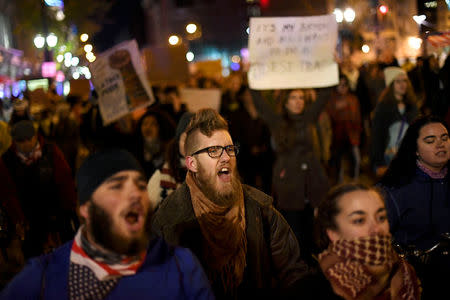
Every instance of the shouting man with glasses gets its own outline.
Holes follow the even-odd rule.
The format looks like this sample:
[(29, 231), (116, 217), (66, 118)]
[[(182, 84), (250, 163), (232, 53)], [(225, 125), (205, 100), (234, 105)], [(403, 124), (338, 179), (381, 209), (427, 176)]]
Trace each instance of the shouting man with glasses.
[(213, 109), (203, 109), (196, 113), (188, 126), (185, 145), (187, 173), (185, 183), (163, 201), (155, 214), (152, 228), (170, 243), (186, 247), (192, 250), (200, 260), (209, 278), (217, 299), (238, 299), (252, 290), (254, 297), (259, 291), (263, 297), (268, 296), (267, 292), (291, 288), (300, 279), (305, 275), (307, 268), (300, 258), (300, 251), (294, 234), (282, 216), (273, 208), (271, 197), (251, 187), (241, 184), (236, 166), (236, 158), (239, 149), (233, 142), (228, 130), (227, 122)]

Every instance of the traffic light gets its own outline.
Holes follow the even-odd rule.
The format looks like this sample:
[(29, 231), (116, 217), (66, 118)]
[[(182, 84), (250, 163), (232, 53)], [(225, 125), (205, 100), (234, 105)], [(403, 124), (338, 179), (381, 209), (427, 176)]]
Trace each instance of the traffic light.
[(267, 8), (269, 5), (269, 0), (260, 0), (260, 4), (262, 8)]
[(388, 11), (388, 6), (387, 6), (383, 4), (384, 5), (380, 5), (378, 8), (379, 11), (381, 15), (386, 15)]

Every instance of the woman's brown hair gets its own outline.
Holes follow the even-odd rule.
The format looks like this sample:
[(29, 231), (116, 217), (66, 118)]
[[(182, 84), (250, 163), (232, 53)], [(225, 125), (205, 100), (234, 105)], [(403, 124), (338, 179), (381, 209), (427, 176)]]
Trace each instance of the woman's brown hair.
[(360, 183), (347, 183), (345, 184), (337, 185), (330, 189), (325, 199), (320, 202), (315, 212), (314, 225), (314, 236), (319, 252), (321, 252), (327, 248), (330, 243), (327, 233), (327, 229), (337, 230), (336, 217), (340, 212), (339, 201), (343, 195), (356, 191), (374, 191), (383, 199), (381, 193), (375, 188), (368, 187), (367, 185)]

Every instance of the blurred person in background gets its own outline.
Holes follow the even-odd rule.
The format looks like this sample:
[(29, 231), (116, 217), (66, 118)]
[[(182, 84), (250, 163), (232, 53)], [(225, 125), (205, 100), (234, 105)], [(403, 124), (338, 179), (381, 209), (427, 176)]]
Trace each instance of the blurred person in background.
[(199, 78), (198, 79), (198, 88), (206, 89), (210, 89), (219, 88), (219, 84), (212, 78), (204, 76)]
[(71, 113), (70, 104), (63, 102), (61, 102), (56, 105), (56, 111), (52, 121), (51, 135), (51, 139), (56, 143), (63, 153), (73, 172), (75, 175), (76, 167), (76, 163), (79, 149), (80, 145), (80, 131), (79, 124)]
[(154, 172), (158, 169), (161, 168), (164, 162), (164, 156), (168, 142), (173, 138), (175, 127), (173, 120), (163, 111), (149, 109), (138, 121), (133, 144), (133, 150), (132, 152), (143, 167), (147, 177), (151, 177)]
[(450, 144), (448, 127), (442, 120), (434, 116), (426, 116), (416, 120), (408, 129), (398, 151), (379, 183), (386, 195), (386, 203), (391, 231), (395, 240), (403, 250), (417, 250), (421, 252), (436, 248), (427, 263), (415, 265), (419, 275), (423, 278), (424, 294), (431, 299), (435, 296), (450, 295), (446, 285), (450, 274), (450, 256), (438, 254), (442, 251), (449, 251), (450, 247), (444, 250), (434, 245), (445, 240), (448, 244), (450, 240), (444, 238), (450, 231), (450, 183), (448, 171), (450, 156)]
[(412, 266), (396, 253), (391, 244), (391, 236), (389, 232), (389, 225), (384, 200), (378, 191), (360, 184), (349, 184), (334, 187), (328, 192), (327, 196), (319, 205), (315, 213), (315, 227), (316, 239), (319, 249), (318, 261), (321, 272), (317, 273), (309, 280), (311, 288), (310, 293), (313, 298), (324, 299), (420, 299), (420, 283)]
[(22, 120), (32, 120), (31, 114), (30, 111), (29, 102), (25, 97), (23, 100), (16, 98), (13, 102), (13, 109), (10, 120), (9, 121), (10, 126), (14, 125), (16, 123)]
[(240, 158), (238, 161), (238, 169), (244, 183), (257, 188), (269, 194), (271, 193), (271, 181), (273, 158), (273, 154), (270, 145), (270, 132), (266, 124), (260, 117), (253, 103), (248, 86), (242, 86), (236, 96), (239, 102), (239, 108), (229, 114), (229, 121), (230, 133), (233, 138), (240, 147)]
[(378, 103), (375, 109), (372, 122), (371, 159), (374, 170), (377, 177), (381, 177), (384, 173), (395, 154), (409, 125), (418, 115), (418, 109), (415, 95), (405, 71), (398, 67), (388, 67), (384, 70), (386, 87), (381, 95)]
[(410, 80), (418, 101), (419, 103), (423, 103), (425, 98), (424, 75), (424, 57), (420, 56), (416, 57), (416, 61), (415, 65), (412, 69), (407, 72), (408, 77)]
[(240, 108), (240, 103), (237, 95), (243, 84), (243, 79), (241, 73), (232, 73), (228, 78), (222, 94), (220, 108), (219, 113), (228, 121), (231, 113), (235, 111)]
[(166, 102), (162, 102), (157, 108), (166, 112), (173, 120), (177, 124), (182, 116), (187, 110), (186, 105), (182, 101), (180, 93), (177, 86), (169, 86), (164, 89), (164, 101)]
[(9, 149), (2, 156), (0, 162), (0, 189), (2, 193), (2, 202), (8, 215), (18, 232), (24, 240), (23, 248), (25, 257), (27, 258), (48, 252), (71, 238), (77, 226), (75, 185), (71, 174), (71, 170), (61, 151), (56, 145), (47, 143), (36, 131), (31, 120), (22, 120), (13, 125), (11, 131), (13, 142)]
[(259, 115), (269, 128), (274, 142), (275, 161), (272, 176), (272, 191), (276, 205), (291, 227), (300, 243), (304, 260), (311, 263), (311, 252), (313, 247), (312, 234), (313, 209), (324, 196), (328, 187), (328, 180), (325, 170), (320, 161), (320, 157), (315, 152), (314, 140), (315, 126), (321, 113), (330, 97), (331, 89), (318, 90), (317, 100), (312, 103), (307, 97), (303, 89), (286, 90), (283, 100), (283, 114), (277, 114), (258, 91), (251, 90), (252, 98)]
[(344, 179), (344, 168), (342, 164), (344, 156), (348, 156), (352, 158), (351, 163), (352, 168), (350, 173), (353, 180), (357, 180), (359, 176), (361, 156), (359, 147), (362, 128), (361, 117), (358, 99), (350, 92), (349, 81), (345, 75), (339, 75), (339, 84), (336, 89), (327, 105), (326, 110), (331, 120), (332, 130), (331, 158), (330, 163), (332, 174), (331, 179), (338, 183), (342, 183)]
[(2, 121), (8, 123), (10, 119), (12, 112), (12, 107), (11, 100), (7, 99), (0, 99), (0, 121)]
[(168, 143), (165, 155), (165, 161), (161, 168), (157, 169), (153, 174), (149, 180), (147, 187), (149, 198), (152, 203), (153, 207), (157, 208), (161, 202), (182, 184), (185, 179), (187, 171), (185, 163), (185, 152), (184, 147), (186, 136), (186, 129), (193, 115), (192, 113), (186, 111), (183, 115), (177, 125), (174, 138)]
[(443, 90), (444, 86), (439, 73), (440, 71), (438, 58), (434, 55), (429, 55), (424, 61), (422, 70), (423, 74), (425, 97), (423, 105), (420, 109), (426, 114), (431, 114), (443, 117), (445, 113), (445, 106), (448, 105), (449, 99), (443, 99)]
[(12, 141), (11, 134), (10, 136), (9, 128), (7, 123), (3, 121), (0, 121), (0, 157), (6, 152), (11, 145)]

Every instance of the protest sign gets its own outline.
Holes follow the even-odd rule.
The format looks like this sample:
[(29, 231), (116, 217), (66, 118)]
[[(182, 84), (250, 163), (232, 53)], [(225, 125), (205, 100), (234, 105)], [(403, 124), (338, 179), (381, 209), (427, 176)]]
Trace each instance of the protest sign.
[(69, 95), (79, 96), (83, 99), (87, 100), (89, 98), (90, 92), (90, 87), (89, 80), (85, 79), (76, 79), (78, 80), (72, 79), (74, 80), (70, 80), (70, 91)]
[(307, 88), (326, 87), (338, 84), (338, 67), (334, 60), (334, 55), (337, 39), (337, 25), (334, 15), (322, 15), (324, 16), (301, 17), (259, 18), (250, 18), (249, 52), (250, 68), (248, 75), (249, 86), (254, 89), (274, 89)]
[(212, 108), (219, 112), (221, 97), (221, 93), (220, 89), (206, 89), (184, 88), (186, 89), (181, 89), (180, 93), (182, 101), (186, 104), (187, 107), (190, 112), (195, 112), (203, 108)]
[(194, 66), (195, 72), (202, 76), (210, 78), (220, 78), (222, 74), (222, 66), (220, 58), (219, 60), (214, 60), (198, 61), (194, 63)]
[(146, 47), (142, 50), (142, 54), (145, 61), (146, 71), (149, 79), (152, 85), (159, 84), (176, 84), (186, 82), (188, 78), (188, 67), (186, 57), (187, 48), (183, 45), (173, 47), (163, 46)]
[(135, 40), (130, 40), (117, 45), (98, 56), (95, 62), (90, 64), (90, 70), (92, 74), (92, 82), (99, 96), (99, 107), (102, 118), (105, 125), (115, 121), (137, 109), (150, 105), (155, 101), (149, 84), (146, 77), (137, 44)]

